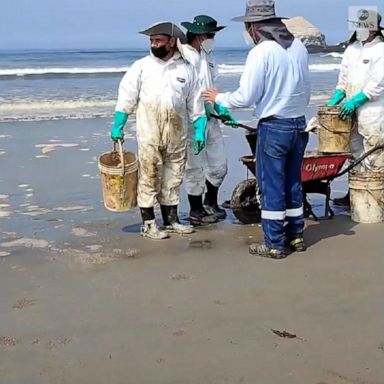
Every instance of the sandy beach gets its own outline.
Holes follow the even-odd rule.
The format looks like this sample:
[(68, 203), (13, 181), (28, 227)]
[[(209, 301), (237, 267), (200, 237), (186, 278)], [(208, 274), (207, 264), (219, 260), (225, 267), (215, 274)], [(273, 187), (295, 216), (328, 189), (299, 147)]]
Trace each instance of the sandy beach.
[[(247, 244), (263, 239), (259, 225), (240, 225), (228, 209), (227, 221), (201, 229), (187, 237), (174, 236), (165, 242), (153, 242), (138, 235), (140, 220), (137, 208), (121, 215), (104, 210), (97, 166), (97, 156), (111, 148), (108, 119), (89, 119), (37, 122), (1, 123), (0, 131), (0, 384), (90, 383), (181, 384), (223, 384), (242, 383), (281, 384), (384, 384), (383, 225), (358, 225), (352, 222), (348, 213), (339, 210), (334, 220), (318, 221), (308, 219), (305, 237), (309, 247), (305, 253), (291, 255), (282, 262), (249, 256)], [(226, 129), (225, 134), (230, 172), (221, 190), (220, 201), (229, 199), (236, 184), (246, 178), (246, 170), (237, 158), (250, 152), (241, 130)], [(340, 196), (347, 187), (344, 178), (333, 183), (332, 196)], [(126, 150), (136, 151), (134, 132), (127, 131)], [(322, 214), (323, 198), (314, 196), (315, 211)], [(181, 218), (188, 213), (183, 191)], [(239, 119), (249, 123), (249, 113), (242, 113)], [(309, 146), (316, 146), (313, 136)]]

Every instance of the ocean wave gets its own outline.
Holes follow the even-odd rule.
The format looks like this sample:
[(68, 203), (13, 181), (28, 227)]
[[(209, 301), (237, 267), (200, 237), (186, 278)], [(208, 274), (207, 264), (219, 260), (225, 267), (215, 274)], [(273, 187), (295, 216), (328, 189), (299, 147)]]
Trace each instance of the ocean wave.
[(321, 57), (326, 57), (341, 58), (343, 57), (343, 54), (341, 53), (335, 52), (331, 52), (326, 54), (321, 55)]
[(45, 111), (62, 110), (82, 109), (89, 108), (93, 108), (112, 107), (116, 104), (116, 100), (105, 100), (107, 99), (100, 100), (96, 99), (86, 100), (82, 99), (76, 100), (42, 100), (24, 99), (26, 100), (21, 100), (5, 102), (3, 101), (0, 105), (0, 114), (5, 113), (11, 111), (15, 112), (22, 111), (45, 110)]
[(18, 100), (3, 102), (0, 105), (0, 122), (25, 121), (38, 121), (49, 120), (72, 119), (83, 119), (99, 117), (109, 117), (113, 115), (116, 100), (106, 99), (98, 99), (46, 100), (40, 100), (27, 99), (23, 100)]
[[(120, 66), (118, 67), (72, 67), (68, 68), (64, 67), (31, 68), (22, 68), (0, 69), (0, 77), (13, 77), (36, 76), (49, 76), (56, 75), (54, 76), (77, 75), (92, 75), (97, 74), (101, 75), (106, 74), (124, 73), (128, 70), (129, 66)], [(219, 73), (223, 75), (232, 75), (241, 74), (244, 70), (244, 65), (240, 64), (219, 64), (218, 67)], [(339, 64), (310, 64), (310, 71), (315, 72), (325, 72), (339, 70)]]
[[(22, 68), (4, 69), (0, 69), (0, 76), (22, 77), (27, 76), (59, 75), (83, 75), (102, 74), (125, 73), (129, 68), (129, 66), (121, 66), (119, 67), (73, 67), (69, 68), (65, 67), (30, 68)], [(241, 74), (244, 69), (244, 65), (222, 64), (218, 66), (220, 74)]]
[(341, 64), (311, 64), (309, 67), (309, 68), (311, 72), (326, 72), (339, 71), (341, 66), (339, 65)]
[(244, 65), (240, 64), (219, 64), (218, 67), (219, 73), (222, 74), (241, 74), (244, 70)]
[(72, 75), (95, 74), (125, 73), (129, 67), (125, 66), (123, 67), (69, 67), (71, 68), (63, 67), (58, 67), (36, 68), (22, 68), (4, 69), (0, 69), (0, 77), (3, 76), (30, 76), (53, 75)]
[(82, 113), (62, 114), (56, 113), (52, 113), (48, 115), (36, 115), (24, 116), (26, 115), (18, 116), (6, 116), (4, 117), (0, 116), (0, 123), (23, 122), (32, 122), (45, 121), (68, 120), (79, 120), (97, 118), (113, 118), (113, 112), (98, 112), (100, 113), (92, 112), (84, 112)]
[[(116, 100), (107, 99), (95, 100), (86, 100), (82, 99), (78, 100), (38, 100), (26, 99), (10, 102), (0, 103), (0, 123), (23, 121), (26, 122), (70, 119), (71, 120), (77, 119), (77, 120), (97, 118), (112, 118), (114, 111)], [(317, 104), (330, 97), (326, 92), (319, 94), (313, 94), (311, 97), (311, 104)], [(243, 111), (252, 111), (252, 108), (244, 108)], [(134, 113), (129, 119), (134, 121)]]

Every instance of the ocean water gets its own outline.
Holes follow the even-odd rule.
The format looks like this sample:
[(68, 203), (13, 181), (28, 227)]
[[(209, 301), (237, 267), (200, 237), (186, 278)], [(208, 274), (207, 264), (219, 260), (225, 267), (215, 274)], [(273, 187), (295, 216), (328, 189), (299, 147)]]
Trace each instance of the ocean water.
[[(0, 122), (19, 121), (33, 121), (63, 119), (80, 119), (112, 116), (117, 96), (118, 85), (125, 72), (134, 61), (146, 55), (148, 51), (138, 50), (67, 50), (63, 51), (38, 51), (0, 52)], [(342, 56), (338, 53), (310, 54), (310, 66), (312, 85), (312, 99), (315, 104), (317, 100), (322, 100), (331, 93), (335, 86)], [(236, 89), (243, 69), (247, 54), (247, 50), (241, 49), (217, 49), (215, 53), (215, 59), (219, 68), (218, 88), (223, 91)]]

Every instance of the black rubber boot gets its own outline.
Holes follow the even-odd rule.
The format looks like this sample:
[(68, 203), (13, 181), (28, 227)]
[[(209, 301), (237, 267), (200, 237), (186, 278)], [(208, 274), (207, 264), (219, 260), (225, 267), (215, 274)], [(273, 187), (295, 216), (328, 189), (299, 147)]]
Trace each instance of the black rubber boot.
[(141, 236), (149, 238), (155, 240), (160, 240), (165, 239), (169, 237), (168, 233), (159, 229), (155, 221), (154, 210), (152, 206), (151, 208), (140, 208), (141, 216), (142, 216), (143, 224), (140, 232)]
[(333, 199), (333, 203), (334, 205), (339, 206), (350, 207), (350, 195), (349, 190), (348, 192), (344, 197)]
[(143, 222), (153, 220), (155, 219), (154, 208), (152, 207), (148, 208), (140, 208), (140, 211)]
[(207, 179), (206, 181), (207, 191), (205, 195), (203, 207), (208, 214), (215, 215), (220, 220), (221, 220), (225, 219), (227, 215), (225, 210), (219, 207), (217, 202), (218, 192), (218, 187), (213, 186)]
[(188, 198), (190, 206), (190, 212), (189, 219), (191, 224), (195, 226), (204, 225), (215, 223), (219, 220), (216, 215), (212, 215), (207, 213), (204, 208), (202, 202), (202, 196), (200, 195), (196, 196), (188, 195)]
[(180, 234), (190, 234), (194, 232), (193, 226), (181, 224), (178, 218), (177, 209), (177, 205), (171, 206), (167, 206), (161, 205), (161, 211), (163, 219), (165, 230), (168, 232), (174, 232)]

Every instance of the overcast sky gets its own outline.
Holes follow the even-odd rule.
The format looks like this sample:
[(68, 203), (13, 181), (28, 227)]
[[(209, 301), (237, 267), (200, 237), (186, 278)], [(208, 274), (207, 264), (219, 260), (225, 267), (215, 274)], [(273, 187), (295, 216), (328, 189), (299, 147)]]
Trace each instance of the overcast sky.
[[(208, 14), (216, 18), (220, 23), (229, 26), (218, 37), (216, 45), (226, 47), (244, 46), (242, 35), (243, 24), (230, 21), (232, 17), (244, 14), (245, 0), (0, 0), (0, 49), (81, 48), (143, 48), (148, 45), (145, 37), (136, 33), (156, 21), (170, 20), (177, 23), (193, 19), (196, 14)], [(276, 0), (277, 14), (281, 16), (303, 16), (320, 29), (325, 35), (329, 44), (345, 40), (349, 33), (347, 21), (349, 5), (377, 5), (382, 14), (384, 6), (382, 1), (378, 1), (332, 0)]]

